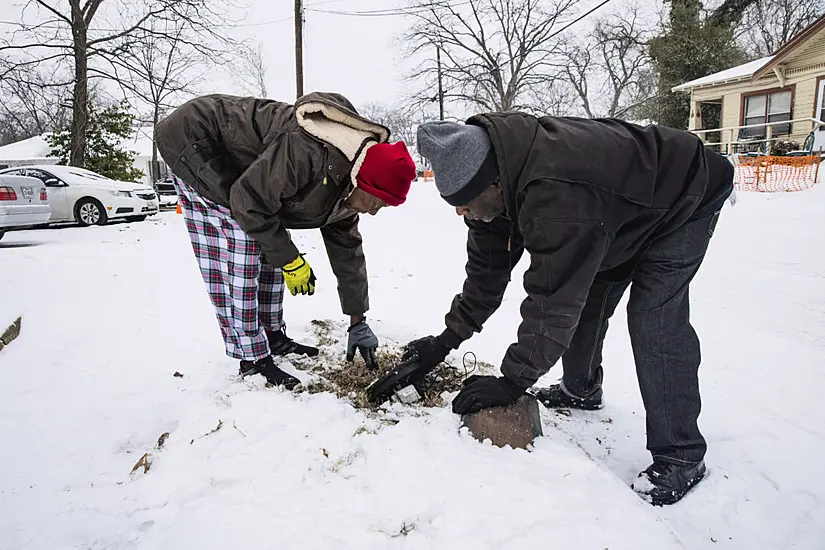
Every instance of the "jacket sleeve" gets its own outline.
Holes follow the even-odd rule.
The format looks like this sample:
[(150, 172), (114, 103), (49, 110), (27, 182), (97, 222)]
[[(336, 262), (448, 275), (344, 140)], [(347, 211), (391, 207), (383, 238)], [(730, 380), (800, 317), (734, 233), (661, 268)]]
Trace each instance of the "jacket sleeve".
[(338, 291), (342, 310), (345, 315), (361, 315), (367, 312), (369, 308), (367, 268), (362, 245), (362, 238), (358, 228), (359, 217), (357, 215), (320, 228), (332, 269), (338, 281)]
[(519, 218), (524, 220), (523, 231), (525, 246), (531, 257), (531, 264), (523, 279), (527, 296), (521, 306), (522, 322), (518, 330), (518, 340), (508, 348), (500, 369), (506, 377), (523, 388), (529, 388), (554, 365), (568, 348), (574, 334), (590, 289), (612, 239), (605, 228), (604, 212), (607, 198), (597, 196), (599, 192), (582, 185), (570, 185), (547, 180), (530, 183)]
[(296, 169), (304, 161), (291, 150), (289, 135), (285, 133), (277, 136), (235, 182), (230, 191), (230, 209), (234, 218), (243, 230), (260, 245), (268, 262), (275, 267), (281, 267), (296, 259), (299, 253), (288, 232), (280, 222), (278, 215), (281, 205), (282, 197), (294, 194), (296, 187)]
[(489, 223), (470, 220), (465, 221), (468, 228), (466, 278), (461, 293), (454, 298), (450, 310), (445, 318), (446, 328), (441, 337), (450, 348), (457, 349), (461, 343), (482, 330), (482, 326), (499, 307), (510, 279), (510, 273), (521, 257), (524, 249), (520, 238), (516, 235), (511, 236), (511, 222), (505, 218), (499, 217)]

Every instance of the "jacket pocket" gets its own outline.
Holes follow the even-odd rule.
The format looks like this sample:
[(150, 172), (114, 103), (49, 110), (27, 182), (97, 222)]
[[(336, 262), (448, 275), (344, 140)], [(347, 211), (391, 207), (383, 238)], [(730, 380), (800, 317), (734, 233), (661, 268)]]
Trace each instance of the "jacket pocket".
[(177, 171), (181, 169), (187, 169), (193, 173), (197, 173), (201, 165), (208, 161), (214, 154), (214, 150), (209, 139), (203, 139), (188, 144), (179, 155), (173, 167), (173, 171)]
[(324, 159), (322, 169), (327, 184), (331, 183), (340, 186), (348, 182), (352, 165), (339, 151), (333, 149), (328, 145), (324, 145)]

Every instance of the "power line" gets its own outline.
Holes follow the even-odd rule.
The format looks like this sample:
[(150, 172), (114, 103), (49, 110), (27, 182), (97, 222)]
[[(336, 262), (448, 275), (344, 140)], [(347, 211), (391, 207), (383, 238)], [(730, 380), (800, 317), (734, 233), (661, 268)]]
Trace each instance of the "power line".
[(433, 7), (458, 7), (470, 4), (470, 0), (451, 5), (445, 2), (432, 2), (428, 4), (423, 4), (406, 8), (392, 8), (375, 10), (357, 11), (324, 10), (316, 9), (308, 9), (315, 12), (343, 16), (372, 17), (399, 16), (412, 15), (426, 11)]
[(239, 27), (248, 27), (263, 26), (283, 22), (290, 21), (294, 20), (292, 16), (274, 20), (252, 23), (244, 23), (233, 25)]
[[(293, 16), (272, 20), (253, 23), (240, 23), (233, 26), (240, 27), (247, 27), (264, 26), (272, 24), (284, 22), (294, 20)], [(335, 3), (343, 1), (344, 0), (326, 0), (324, 1), (305, 5), (305, 10), (310, 8), (312, 6), (318, 6)]]
[(563, 27), (559, 30), (550, 35), (547, 39), (552, 38), (563, 32), (575, 24), (599, 9), (611, 1), (612, 0), (604, 0), (599, 4), (592, 8), (569, 23)]
[(314, 3), (312, 4), (308, 4), (307, 7), (318, 6), (327, 4), (336, 3), (343, 1), (344, 0), (326, 0), (326, 1)]

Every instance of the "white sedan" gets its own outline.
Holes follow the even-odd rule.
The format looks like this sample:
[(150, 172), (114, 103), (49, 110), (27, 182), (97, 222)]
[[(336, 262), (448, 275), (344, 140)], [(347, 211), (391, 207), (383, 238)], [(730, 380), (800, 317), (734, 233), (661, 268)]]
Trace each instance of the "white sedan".
[(51, 214), (51, 210), (48, 203), (47, 190), (43, 182), (35, 178), (12, 175), (0, 175), (0, 239), (4, 234), (7, 228), (22, 227), (41, 224), (49, 221)]
[(146, 185), (116, 181), (85, 169), (68, 166), (52, 165), (37, 165), (9, 168), (0, 171), (0, 175), (18, 175), (36, 178), (48, 189), (48, 200), (53, 214), (47, 223), (70, 222), (75, 221), (84, 226), (105, 224), (111, 219), (125, 219), (131, 221), (143, 221), (148, 216), (157, 214), (159, 210), (158, 196), (153, 189)]

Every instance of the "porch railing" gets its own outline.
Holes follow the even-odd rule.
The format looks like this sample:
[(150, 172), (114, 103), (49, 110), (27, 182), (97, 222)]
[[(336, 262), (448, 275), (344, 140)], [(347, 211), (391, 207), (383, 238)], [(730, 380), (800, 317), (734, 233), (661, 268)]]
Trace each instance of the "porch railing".
[[(773, 126), (801, 123), (810, 123), (812, 132), (825, 125), (824, 121), (810, 117), (785, 121), (778, 121), (747, 125), (734, 126), (712, 129), (689, 130), (705, 141), (707, 134), (714, 133), (719, 133), (720, 141), (716, 143), (704, 143), (710, 147), (717, 147), (719, 151), (728, 154), (737, 153), (746, 147), (755, 145), (764, 144), (766, 154), (770, 154), (774, 142), (788, 138), (785, 136), (773, 137)], [(765, 137), (756, 139), (739, 139), (740, 131), (744, 129), (761, 128), (766, 127)], [(729, 138), (726, 142), (723, 138), (726, 132)]]

